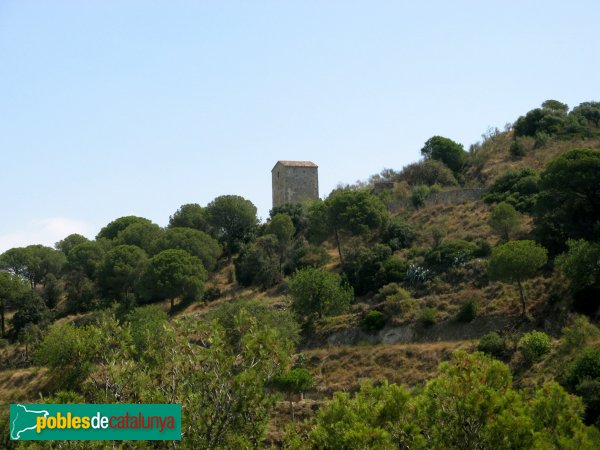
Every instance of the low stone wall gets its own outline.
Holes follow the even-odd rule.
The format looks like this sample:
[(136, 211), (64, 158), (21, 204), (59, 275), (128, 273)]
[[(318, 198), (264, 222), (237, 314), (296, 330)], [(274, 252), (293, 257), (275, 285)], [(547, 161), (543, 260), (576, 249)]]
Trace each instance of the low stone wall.
[[(479, 199), (487, 192), (487, 188), (467, 188), (463, 189), (457, 189), (435, 193), (430, 195), (425, 201), (425, 206), (438, 205), (449, 205), (461, 203), (467, 201), (471, 201)], [(410, 197), (409, 199), (404, 199), (392, 200), (389, 205), (389, 209), (393, 212), (410, 207), (412, 204)]]

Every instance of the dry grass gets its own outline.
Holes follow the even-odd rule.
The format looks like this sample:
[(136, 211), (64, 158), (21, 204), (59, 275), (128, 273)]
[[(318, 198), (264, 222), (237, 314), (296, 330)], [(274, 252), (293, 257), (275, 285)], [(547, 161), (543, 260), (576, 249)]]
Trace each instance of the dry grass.
[(45, 391), (50, 378), (48, 370), (44, 368), (33, 367), (28, 368), (14, 369), (0, 371), (0, 405), (36, 400), (41, 392)]
[(363, 380), (370, 379), (380, 380), (385, 379), (391, 382), (412, 386), (436, 375), (438, 363), (447, 359), (454, 350), (461, 348), (472, 350), (474, 344), (470, 341), (447, 342), (362, 346), (348, 346), (317, 349), (306, 351), (304, 355), (307, 367), (313, 374), (315, 378), (315, 390), (318, 395), (330, 395), (337, 390), (352, 391), (357, 390)]
[(545, 146), (538, 148), (533, 148), (533, 139), (523, 139), (526, 149), (525, 155), (520, 159), (514, 160), (510, 154), (510, 147), (513, 137), (511, 132), (507, 132), (485, 142), (472, 156), (472, 166), (467, 173), (467, 178), (477, 178), (489, 186), (499, 176), (511, 169), (518, 169), (528, 167), (537, 170), (542, 170), (549, 161), (559, 155), (571, 149), (578, 148), (600, 148), (600, 139), (596, 138), (585, 139), (581, 138), (570, 140), (564, 140), (550, 139)]
[(493, 244), (498, 240), (489, 227), (488, 222), (490, 206), (480, 201), (471, 201), (452, 205), (436, 205), (426, 206), (413, 212), (408, 217), (408, 222), (420, 231), (417, 245), (433, 245), (432, 230), (436, 227), (442, 228), (445, 232), (445, 239), (454, 239), (473, 240), (477, 238), (482, 238)]

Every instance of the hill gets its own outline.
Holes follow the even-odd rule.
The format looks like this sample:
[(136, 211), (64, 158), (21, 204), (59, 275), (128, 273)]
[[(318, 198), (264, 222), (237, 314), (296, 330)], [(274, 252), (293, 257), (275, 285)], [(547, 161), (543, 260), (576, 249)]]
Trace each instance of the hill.
[[(490, 130), (468, 150), (448, 139), (434, 135), (423, 147), (424, 159), (399, 170), (386, 170), (365, 182), (337, 189), (323, 201), (274, 209), (267, 224), (257, 224), (254, 205), (239, 196), (220, 196), (207, 206), (182, 205), (165, 230), (143, 218), (128, 216), (109, 223), (92, 242), (76, 234), (63, 239), (54, 250), (38, 246), (10, 250), (1, 256), (0, 294), (6, 326), (0, 350), (0, 404), (39, 400), (72, 402), (182, 402), (190, 412), (184, 423), (195, 437), (187, 445), (208, 448), (259, 446), (323, 447), (356, 435), (356, 447), (440, 448), (442, 441), (455, 448), (493, 448), (512, 425), (497, 425), (496, 414), (516, 415), (508, 404), (518, 405), (526, 431), (516, 448), (569, 448), (598, 448), (600, 365), (600, 300), (600, 154), (599, 103), (589, 102), (571, 110), (552, 100), (525, 114), (504, 131)], [(478, 422), (476, 431), (461, 435), (465, 423), (435, 424), (433, 398), (447, 398), (449, 409), (459, 408), (461, 382), (469, 384), (481, 406), (463, 405), (457, 416)], [(547, 398), (546, 411), (571, 411), (546, 423), (539, 414), (541, 398)], [(382, 403), (363, 406), (362, 392)], [(378, 408), (396, 418), (379, 422)], [(336, 430), (346, 422), (354, 424), (335, 439)], [(479, 432), (484, 446), (478, 447), (469, 439)], [(415, 411), (409, 418), (391, 404)], [(215, 423), (220, 423), (220, 435), (210, 434)]]

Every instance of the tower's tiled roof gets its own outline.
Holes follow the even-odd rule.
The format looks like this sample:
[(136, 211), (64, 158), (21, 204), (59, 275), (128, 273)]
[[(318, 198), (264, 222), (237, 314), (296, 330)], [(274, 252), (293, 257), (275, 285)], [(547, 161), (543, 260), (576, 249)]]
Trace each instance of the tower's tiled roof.
[(316, 164), (310, 161), (296, 161), (280, 160), (274, 165), (280, 164), (284, 166), (291, 167), (314, 167), (314, 168), (318, 167)]

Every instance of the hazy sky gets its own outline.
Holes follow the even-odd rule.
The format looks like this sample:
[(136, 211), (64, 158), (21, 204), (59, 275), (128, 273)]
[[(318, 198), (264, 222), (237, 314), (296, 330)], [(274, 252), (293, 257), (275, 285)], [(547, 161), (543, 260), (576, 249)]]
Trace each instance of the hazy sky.
[(311, 160), (319, 165), (321, 195), (325, 197), (338, 182), (354, 182), (388, 167), (396, 169), (419, 158), (419, 150), (429, 137), (440, 134), (469, 146), (490, 126), (501, 127), (551, 97), (574, 106), (583, 101), (600, 100), (600, 3), (596, 1), (316, 1), (55, 1), (0, 0), (0, 250), (33, 243), (51, 244), (74, 231), (93, 237), (103, 225), (118, 217), (132, 214), (146, 217), (163, 226), (181, 204), (194, 202), (204, 205), (220, 194), (239, 194), (253, 201), (264, 219), (271, 205), (271, 168), (278, 159)]

